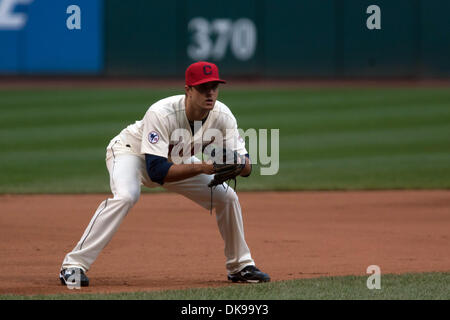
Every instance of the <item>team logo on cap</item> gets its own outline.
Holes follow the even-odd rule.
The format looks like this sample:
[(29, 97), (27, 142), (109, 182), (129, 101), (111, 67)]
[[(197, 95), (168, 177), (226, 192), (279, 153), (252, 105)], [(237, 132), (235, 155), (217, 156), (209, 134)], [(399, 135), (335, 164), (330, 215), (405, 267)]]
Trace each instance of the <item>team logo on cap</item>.
[(158, 142), (159, 140), (159, 136), (158, 132), (154, 131), (152, 131), (151, 133), (150, 131), (148, 138), (150, 143), (154, 144)]
[(203, 70), (205, 75), (211, 75), (212, 73), (212, 69), (211, 65), (205, 65), (204, 67), (203, 65)]

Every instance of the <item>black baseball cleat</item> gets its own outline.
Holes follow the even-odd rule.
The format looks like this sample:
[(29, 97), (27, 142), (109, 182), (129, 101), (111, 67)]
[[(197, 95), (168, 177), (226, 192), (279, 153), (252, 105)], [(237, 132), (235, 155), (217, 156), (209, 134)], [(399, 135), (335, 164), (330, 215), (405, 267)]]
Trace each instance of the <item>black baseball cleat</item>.
[(247, 266), (240, 271), (236, 273), (228, 275), (228, 280), (232, 281), (233, 282), (243, 282), (252, 283), (269, 282), (271, 277), (267, 274), (261, 271), (257, 268), (255, 266), (249, 265), (251, 266)]
[(62, 285), (74, 286), (78, 286), (85, 287), (89, 286), (89, 279), (81, 268), (67, 268), (69, 269), (64, 269), (60, 271), (59, 277)]

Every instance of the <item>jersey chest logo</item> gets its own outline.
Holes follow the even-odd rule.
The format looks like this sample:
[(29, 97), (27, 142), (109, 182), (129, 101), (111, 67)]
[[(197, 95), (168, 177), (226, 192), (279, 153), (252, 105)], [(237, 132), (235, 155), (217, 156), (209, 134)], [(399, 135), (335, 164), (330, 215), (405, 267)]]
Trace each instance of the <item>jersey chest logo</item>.
[(151, 133), (150, 131), (148, 138), (150, 143), (153, 144), (157, 143), (159, 140), (159, 136), (158, 132), (154, 131), (152, 131)]

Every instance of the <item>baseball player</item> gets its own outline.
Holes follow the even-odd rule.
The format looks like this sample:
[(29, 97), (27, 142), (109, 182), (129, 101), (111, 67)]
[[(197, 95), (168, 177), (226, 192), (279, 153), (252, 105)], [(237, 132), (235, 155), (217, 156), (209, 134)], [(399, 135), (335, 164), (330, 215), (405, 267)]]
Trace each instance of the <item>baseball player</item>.
[[(188, 153), (184, 154), (185, 150), (191, 150), (197, 146), (204, 148), (211, 144), (216, 138), (204, 140), (205, 133), (210, 128), (223, 135), (223, 146), (234, 151), (245, 159), (240, 168), (239, 176), (250, 176), (251, 166), (244, 140), (239, 137), (236, 120), (229, 108), (217, 100), (219, 83), (226, 83), (219, 76), (219, 71), (215, 64), (201, 61), (188, 66), (185, 75), (185, 94), (168, 97), (157, 102), (150, 106), (143, 119), (127, 127), (111, 140), (107, 148), (106, 163), (110, 178), (110, 185), (113, 196), (100, 204), (81, 238), (73, 250), (65, 256), (59, 276), (62, 284), (72, 284), (77, 281), (79, 286), (89, 286), (89, 280), (86, 273), (116, 232), (123, 219), (139, 198), (141, 185), (152, 187), (160, 185), (168, 190), (176, 192), (188, 198), (209, 210), (215, 208), (217, 224), (225, 245), (226, 267), (228, 279), (234, 282), (270, 282), (270, 276), (256, 268), (245, 240), (240, 203), (234, 189), (220, 186), (214, 189), (214, 197), (211, 198), (211, 190), (208, 186), (215, 176), (216, 168), (213, 163), (203, 161)], [(182, 140), (183, 152), (174, 151), (180, 144)]]

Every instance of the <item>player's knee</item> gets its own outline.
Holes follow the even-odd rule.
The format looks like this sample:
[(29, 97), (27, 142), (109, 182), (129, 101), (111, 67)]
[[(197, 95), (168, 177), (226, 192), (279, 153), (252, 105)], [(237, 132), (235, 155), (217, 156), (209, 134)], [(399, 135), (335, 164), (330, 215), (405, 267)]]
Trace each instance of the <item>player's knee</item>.
[(228, 190), (221, 192), (219, 197), (217, 197), (219, 202), (226, 203), (231, 203), (239, 201), (238, 197), (235, 191), (230, 188)]
[(130, 207), (130, 208), (138, 201), (139, 197), (139, 193), (121, 193), (117, 198), (126, 206)]

